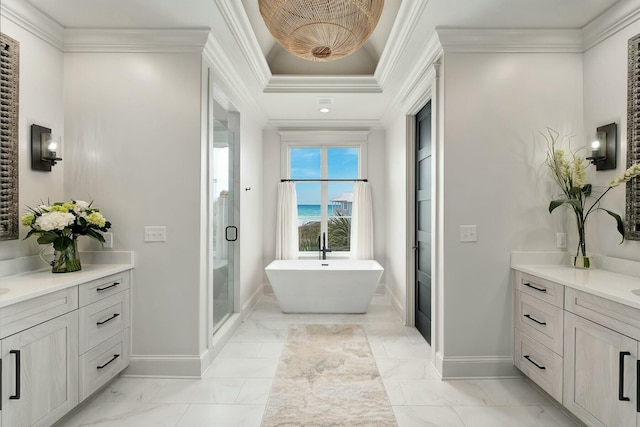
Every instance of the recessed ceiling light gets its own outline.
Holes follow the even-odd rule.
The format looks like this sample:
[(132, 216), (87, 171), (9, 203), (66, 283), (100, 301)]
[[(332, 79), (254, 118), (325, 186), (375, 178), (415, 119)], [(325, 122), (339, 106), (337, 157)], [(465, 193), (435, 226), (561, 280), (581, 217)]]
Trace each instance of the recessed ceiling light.
[(326, 113), (330, 112), (330, 109), (328, 108), (321, 108), (319, 111), (322, 113)]

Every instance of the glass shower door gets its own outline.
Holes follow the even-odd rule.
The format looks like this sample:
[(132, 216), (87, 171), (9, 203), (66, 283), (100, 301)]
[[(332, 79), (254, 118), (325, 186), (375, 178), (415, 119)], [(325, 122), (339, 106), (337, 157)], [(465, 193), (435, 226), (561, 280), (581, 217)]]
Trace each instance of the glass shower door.
[(217, 330), (233, 312), (234, 304), (234, 243), (238, 237), (234, 219), (234, 188), (233, 184), (234, 170), (234, 133), (228, 129), (226, 125), (218, 120), (214, 120), (214, 135), (212, 153), (212, 171), (213, 225), (213, 332)]

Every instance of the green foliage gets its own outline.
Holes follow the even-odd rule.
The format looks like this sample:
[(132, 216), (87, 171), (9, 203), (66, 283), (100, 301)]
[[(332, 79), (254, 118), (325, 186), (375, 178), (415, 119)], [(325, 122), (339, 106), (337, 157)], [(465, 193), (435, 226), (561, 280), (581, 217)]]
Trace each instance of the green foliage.
[(328, 239), (329, 248), (334, 251), (350, 251), (350, 241), (351, 219), (344, 216), (340, 211), (336, 211), (336, 215), (330, 218), (328, 224)]

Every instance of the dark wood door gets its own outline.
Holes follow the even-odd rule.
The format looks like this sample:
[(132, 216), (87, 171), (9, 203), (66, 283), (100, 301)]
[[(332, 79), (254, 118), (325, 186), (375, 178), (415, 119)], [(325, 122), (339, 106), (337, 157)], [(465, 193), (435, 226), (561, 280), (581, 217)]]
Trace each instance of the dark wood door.
[(432, 232), (431, 228), (432, 200), (431, 183), (432, 179), (431, 108), (431, 101), (429, 101), (418, 114), (416, 118), (416, 161), (415, 168), (416, 172), (415, 193), (416, 218), (415, 243), (415, 293), (416, 297), (415, 314), (415, 323), (417, 328), (427, 341), (431, 344), (431, 278), (432, 274), (431, 261), (431, 240)]

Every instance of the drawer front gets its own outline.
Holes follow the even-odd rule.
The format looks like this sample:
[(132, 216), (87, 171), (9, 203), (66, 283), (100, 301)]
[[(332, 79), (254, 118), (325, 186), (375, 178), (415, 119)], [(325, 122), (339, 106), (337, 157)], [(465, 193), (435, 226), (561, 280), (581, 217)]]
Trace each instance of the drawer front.
[(129, 275), (129, 271), (119, 273), (79, 285), (79, 306), (82, 307), (123, 291), (130, 288)]
[(519, 369), (533, 381), (559, 402), (562, 403), (563, 358), (517, 329), (515, 331), (515, 339), (514, 364)]
[(130, 351), (129, 328), (127, 328), (80, 356), (79, 363), (79, 384), (80, 388), (79, 393), (79, 397), (80, 401), (84, 400), (114, 377), (126, 367), (129, 365)]
[(81, 307), (79, 311), (80, 330), (79, 353), (82, 354), (91, 349), (100, 343), (120, 332), (129, 326), (129, 291), (124, 291), (101, 300), (85, 307)]
[(582, 292), (571, 288), (566, 288), (566, 310), (625, 335), (640, 341), (640, 310), (612, 301), (601, 298), (597, 296)]
[(69, 288), (31, 299), (5, 307), (0, 310), (0, 338), (4, 338), (74, 310), (78, 308), (78, 292), (77, 285)]
[(559, 355), (563, 355), (563, 323), (564, 313), (562, 309), (518, 291), (515, 291), (515, 327), (555, 352)]
[(564, 286), (523, 272), (516, 271), (514, 278), (514, 289), (517, 290), (558, 307), (563, 308), (564, 296)]

